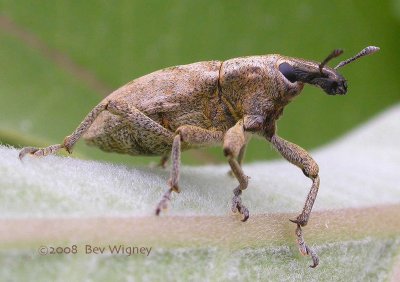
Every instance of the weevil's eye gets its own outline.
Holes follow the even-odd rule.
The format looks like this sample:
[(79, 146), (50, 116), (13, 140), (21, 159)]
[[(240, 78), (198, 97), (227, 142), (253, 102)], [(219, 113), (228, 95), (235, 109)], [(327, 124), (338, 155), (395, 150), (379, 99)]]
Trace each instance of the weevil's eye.
[(279, 65), (279, 70), (286, 78), (287, 79), (292, 83), (294, 83), (296, 80), (296, 76), (294, 68), (289, 64), (287, 63), (283, 63)]

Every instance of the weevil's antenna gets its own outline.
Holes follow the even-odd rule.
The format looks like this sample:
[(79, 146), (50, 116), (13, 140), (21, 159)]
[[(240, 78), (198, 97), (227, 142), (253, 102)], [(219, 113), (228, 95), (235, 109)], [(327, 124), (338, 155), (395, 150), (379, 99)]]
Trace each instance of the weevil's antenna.
[(326, 59), (322, 62), (321, 63), (319, 66), (320, 73), (322, 74), (322, 71), (324, 67), (330, 60), (339, 56), (343, 53), (343, 50), (341, 49), (336, 49), (332, 51), (330, 55), (329, 54), (327, 58), (326, 56)]
[(378, 47), (373, 46), (369, 46), (365, 48), (364, 49), (354, 56), (346, 60), (339, 63), (334, 69), (337, 69), (346, 65), (364, 56), (372, 54), (380, 50), (380, 48)]

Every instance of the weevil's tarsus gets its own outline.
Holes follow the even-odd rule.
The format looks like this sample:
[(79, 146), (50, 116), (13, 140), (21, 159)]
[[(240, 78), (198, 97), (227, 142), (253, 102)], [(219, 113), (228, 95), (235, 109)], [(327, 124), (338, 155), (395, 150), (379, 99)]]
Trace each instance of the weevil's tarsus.
[(341, 49), (335, 49), (323, 60), (319, 66), (319, 70), (322, 75), (323, 73), (323, 69), (326, 64), (331, 60), (339, 56), (343, 53), (343, 50)]
[(380, 48), (375, 46), (368, 46), (362, 50), (354, 56), (346, 60), (339, 63), (334, 69), (337, 69), (342, 67), (364, 56), (366, 56), (374, 53), (380, 50)]
[(308, 246), (305, 242), (303, 237), (303, 233), (300, 224), (297, 224), (297, 229), (296, 227), (295, 233), (297, 238), (296, 239), (298, 244), (299, 250), (302, 255), (310, 255), (314, 264), (310, 265), (311, 268), (315, 268), (319, 263), (319, 259), (318, 256), (315, 251)]
[(250, 215), (249, 212), (248, 208), (242, 204), (241, 196), (242, 192), (242, 191), (239, 186), (233, 190), (234, 194), (234, 196), (232, 200), (232, 212), (235, 213), (239, 212), (243, 217), (241, 221), (243, 222), (247, 221)]
[(64, 148), (63, 144), (56, 144), (44, 148), (28, 147), (23, 148), (20, 152), (19, 155), (19, 159), (21, 160), (28, 154), (33, 155), (31, 156), (41, 157), (57, 153), (60, 149)]

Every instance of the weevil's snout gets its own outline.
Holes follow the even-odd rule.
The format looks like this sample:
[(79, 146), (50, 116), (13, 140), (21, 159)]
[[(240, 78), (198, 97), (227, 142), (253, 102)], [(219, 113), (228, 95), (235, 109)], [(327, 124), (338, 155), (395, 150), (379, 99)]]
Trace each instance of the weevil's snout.
[(327, 83), (326, 87), (323, 87), (325, 92), (330, 95), (337, 95), (335, 94), (343, 95), (347, 93), (347, 84), (346, 80), (342, 79), (338, 80), (334, 80), (329, 83)]
[(346, 80), (342, 80), (338, 83), (338, 87), (336, 89), (336, 93), (342, 95), (343, 95), (347, 93), (347, 84)]
[(331, 69), (326, 68), (322, 74), (315, 74), (316, 77), (310, 81), (310, 83), (322, 89), (326, 94), (331, 95), (343, 95), (347, 93), (347, 83), (345, 79), (337, 72)]

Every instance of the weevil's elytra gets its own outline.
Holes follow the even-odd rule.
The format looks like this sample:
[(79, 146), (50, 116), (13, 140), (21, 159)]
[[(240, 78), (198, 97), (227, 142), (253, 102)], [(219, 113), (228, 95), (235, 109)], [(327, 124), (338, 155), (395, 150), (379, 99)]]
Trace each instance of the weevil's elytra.
[(311, 255), (313, 262), (312, 267), (316, 267), (319, 262), (318, 256), (304, 241), (302, 227), (307, 225), (320, 183), (318, 165), (304, 149), (278, 136), (276, 130), (276, 122), (282, 114), (284, 107), (300, 94), (306, 83), (319, 87), (328, 95), (347, 94), (347, 82), (336, 70), (341, 67), (352, 62), (361, 57), (376, 52), (380, 48), (369, 46), (351, 58), (340, 63), (333, 69), (326, 66), (329, 61), (341, 54), (342, 50), (335, 50), (321, 63), (279, 55), (252, 56), (232, 59), (225, 61), (210, 61), (172, 67), (157, 71), (136, 79), (116, 90), (97, 105), (86, 117), (72, 134), (66, 137), (62, 143), (43, 148), (26, 147), (22, 149), (19, 155), (21, 159), (27, 154), (42, 156), (55, 153), (63, 148), (70, 152), (75, 143), (82, 137), (91, 145), (97, 146), (104, 151), (136, 155), (161, 155), (161, 165), (165, 166), (170, 154), (172, 162), (171, 176), (168, 182), (169, 187), (157, 206), (156, 215), (166, 208), (171, 198), (171, 192), (180, 192), (179, 181), (180, 153), (184, 150), (207, 146), (222, 145), (224, 154), (239, 185), (233, 190), (232, 211), (241, 213), (245, 222), (249, 217), (249, 209), (242, 203), (241, 194), (248, 187), (249, 179), (242, 170), (241, 165), (247, 144), (252, 134), (256, 134), (265, 138), (287, 160), (300, 168), (312, 182), (311, 188), (302, 211), (296, 219), (292, 220), (297, 226), (295, 231), (300, 252), (305, 255)]

